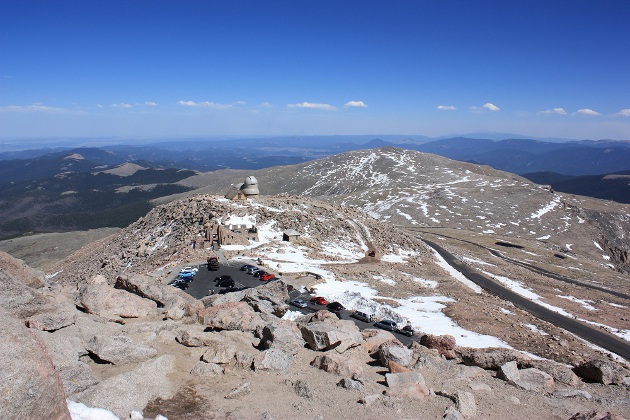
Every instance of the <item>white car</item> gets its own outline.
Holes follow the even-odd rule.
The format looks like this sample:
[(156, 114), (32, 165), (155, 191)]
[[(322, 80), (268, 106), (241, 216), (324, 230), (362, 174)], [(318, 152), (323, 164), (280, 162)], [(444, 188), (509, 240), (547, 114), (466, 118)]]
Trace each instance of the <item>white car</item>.
[(190, 267), (184, 267), (180, 272), (180, 274), (185, 273), (191, 273), (195, 274), (198, 272), (198, 268)]

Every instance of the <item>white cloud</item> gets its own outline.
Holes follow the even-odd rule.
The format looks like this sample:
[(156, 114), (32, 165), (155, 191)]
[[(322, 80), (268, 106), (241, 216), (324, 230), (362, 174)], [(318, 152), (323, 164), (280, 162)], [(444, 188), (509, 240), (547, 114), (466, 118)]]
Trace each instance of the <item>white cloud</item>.
[(368, 106), (362, 101), (350, 101), (346, 103), (345, 102), (344, 107), (358, 107), (367, 108)]
[(147, 101), (143, 104), (146, 106), (150, 106), (152, 107), (157, 106), (159, 105), (155, 102), (151, 101)]
[(480, 113), (483, 112), (488, 111), (495, 112), (500, 111), (500, 108), (495, 105), (491, 103), (486, 103), (480, 107), (478, 106), (472, 106), (468, 109), (472, 112)]
[(333, 111), (337, 109), (337, 108), (329, 104), (320, 103), (316, 103), (304, 102), (303, 103), (291, 104), (288, 105), (288, 107), (293, 108), (301, 108), (316, 109), (329, 111)]
[(246, 101), (240, 100), (238, 101), (237, 101), (233, 104), (236, 105), (245, 105), (246, 103)]
[(105, 107), (101, 104), (97, 104), (96, 107), (98, 108), (102, 108)]
[(436, 107), (436, 109), (441, 110), (452, 111), (457, 110), (457, 107), (453, 106), (440, 105)]
[(52, 107), (46, 106), (40, 103), (33, 103), (35, 104), (23, 106), (21, 105), (16, 105), (0, 106), (0, 112), (61, 112), (65, 110), (57, 107)]
[(268, 102), (264, 102), (259, 105), (258, 106), (258, 107), (263, 108), (271, 108), (274, 106), (270, 103)]
[(116, 104), (111, 104), (110, 106), (114, 108), (126, 109), (131, 108), (132, 108), (132, 105), (127, 103), (118, 103)]
[(617, 114), (613, 114), (616, 116), (625, 117), (630, 117), (630, 109), (622, 109)]
[(202, 107), (216, 109), (222, 109), (231, 108), (234, 106), (227, 104), (221, 104), (213, 102), (205, 101), (199, 102), (189, 101), (185, 101), (181, 100), (176, 103), (182, 106), (193, 107)]
[(601, 115), (600, 113), (591, 109), (585, 108), (587, 109), (580, 109), (576, 111), (573, 115), (580, 115), (593, 116), (597, 116)]
[(561, 115), (565, 115), (568, 113), (562, 108), (552, 108), (554, 109), (549, 109), (542, 111), (539, 112), (539, 114), (554, 115), (554, 114)]
[(487, 103), (482, 106), (483, 110), (484, 109), (495, 112), (500, 110), (500, 108), (495, 105), (491, 103)]

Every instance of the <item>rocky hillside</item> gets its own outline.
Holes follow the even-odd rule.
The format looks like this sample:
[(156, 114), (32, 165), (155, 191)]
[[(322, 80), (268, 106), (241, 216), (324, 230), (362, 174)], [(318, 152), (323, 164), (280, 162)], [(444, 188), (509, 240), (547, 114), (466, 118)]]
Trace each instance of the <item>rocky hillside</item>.
[(266, 197), (251, 203), (232, 203), (227, 200), (205, 195), (196, 195), (190, 198), (154, 208), (147, 215), (111, 237), (80, 250), (68, 258), (53, 271), (59, 273), (53, 280), (63, 283), (81, 283), (99, 274), (113, 280), (121, 274), (153, 272), (157, 270), (164, 275), (175, 265), (205, 260), (207, 253), (206, 249), (194, 249), (192, 245), (197, 238), (204, 233), (204, 228), (211, 220), (226, 221), (231, 218), (252, 220), (259, 229), (265, 229), (271, 237), (265, 240), (281, 240), (283, 230), (293, 229), (302, 233), (301, 240), (307, 242), (310, 253), (320, 258), (334, 259), (334, 255), (326, 255), (330, 247), (363, 256), (369, 247), (385, 253), (400, 249), (416, 250), (419, 256), (429, 255), (427, 249), (414, 235), (398, 230), (385, 223), (376, 221), (358, 210), (299, 197)]
[(196, 176), (183, 181), (183, 185), (197, 188), (197, 192), (224, 193), (231, 183), (241, 182), (246, 175), (254, 174), (259, 181), (261, 193), (270, 195), (284, 193), (315, 197), (342, 205), (361, 209), (377, 219), (403, 226), (450, 228), (499, 237), (539, 241), (560, 252), (568, 251), (622, 272), (630, 272), (630, 236), (630, 206), (616, 203), (556, 192), (547, 186), (537, 185), (519, 176), (487, 167), (451, 160), (435, 155), (389, 147), (349, 152), (304, 164), (253, 171), (221, 171)]

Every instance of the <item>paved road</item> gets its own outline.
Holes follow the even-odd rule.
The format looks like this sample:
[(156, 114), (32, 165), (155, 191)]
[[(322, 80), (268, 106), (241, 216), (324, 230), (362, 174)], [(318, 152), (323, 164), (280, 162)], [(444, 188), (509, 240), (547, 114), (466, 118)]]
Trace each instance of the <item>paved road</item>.
[(569, 318), (552, 311), (529, 300), (506, 288), (489, 277), (481, 274), (460, 261), (436, 243), (425, 239), (421, 239), (428, 245), (434, 249), (446, 260), (448, 264), (454, 267), (469, 279), (488, 291), (506, 300), (510, 301), (518, 307), (532, 314), (537, 317), (573, 333), (582, 338), (594, 344), (630, 360), (630, 344), (626, 341), (605, 332), (582, 323), (574, 319)]
[[(570, 284), (577, 285), (586, 288), (599, 291), (622, 298), (630, 300), (630, 294), (625, 293), (609, 289), (590, 283), (585, 282), (554, 273), (537, 266), (510, 258), (502, 254), (498, 251), (480, 244), (460, 238), (457, 238), (439, 233), (438, 235), (476, 246), (486, 250), (493, 255), (506, 261), (542, 275), (548, 277)], [(436, 235), (435, 233), (428, 232), (420, 228), (400, 226), (401, 228), (429, 233), (429, 234)]]

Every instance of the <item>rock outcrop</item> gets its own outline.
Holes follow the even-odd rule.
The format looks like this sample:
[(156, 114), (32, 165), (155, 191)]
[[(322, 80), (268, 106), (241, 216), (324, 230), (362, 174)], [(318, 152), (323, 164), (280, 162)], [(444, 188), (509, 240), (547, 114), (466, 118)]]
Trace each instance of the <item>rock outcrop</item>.
[(0, 369), (2, 376), (0, 383), (0, 417), (7, 419), (38, 419), (43, 418), (66, 419), (70, 418), (61, 381), (49, 354), (44, 346), (30, 330), (21, 322), (0, 310)]

